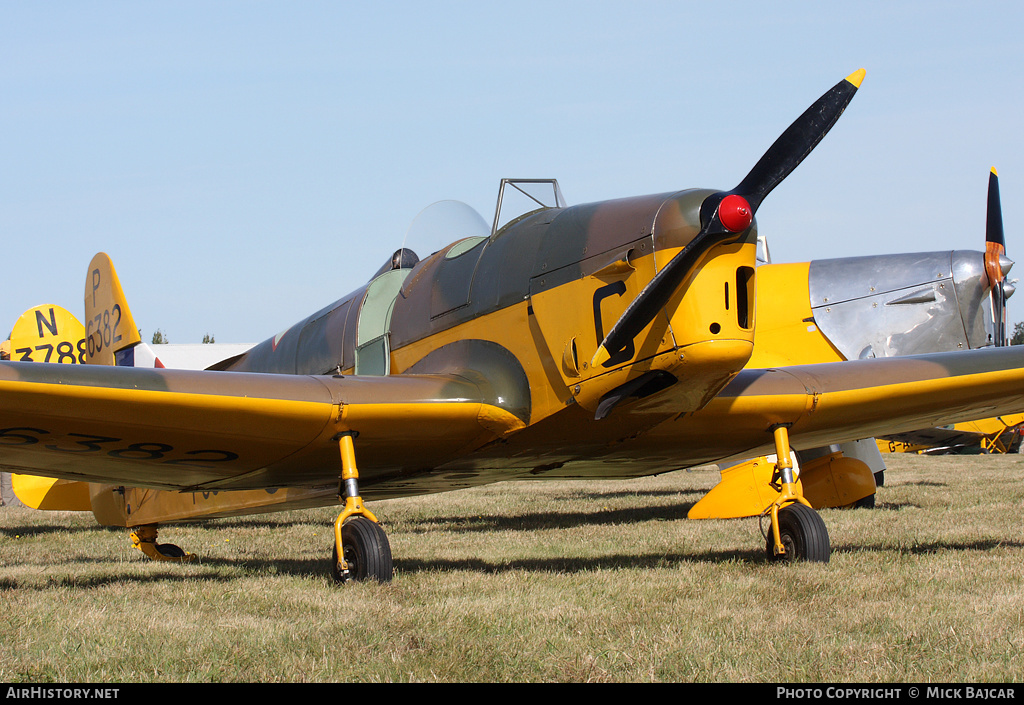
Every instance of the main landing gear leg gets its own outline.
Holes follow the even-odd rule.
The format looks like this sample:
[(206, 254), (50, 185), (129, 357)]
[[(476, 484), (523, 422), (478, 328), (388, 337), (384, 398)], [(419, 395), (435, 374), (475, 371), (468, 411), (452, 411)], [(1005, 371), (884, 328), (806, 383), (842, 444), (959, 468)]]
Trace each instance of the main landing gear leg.
[(794, 479), (787, 425), (781, 424), (772, 428), (777, 454), (776, 477), (780, 485), (780, 495), (763, 513), (771, 517), (771, 529), (766, 538), (766, 550), (770, 561), (792, 561), (801, 560), (828, 563), (830, 555), (830, 544), (827, 529), (820, 517), (803, 496)]
[(195, 554), (185, 552), (179, 547), (173, 544), (157, 544), (158, 524), (148, 524), (136, 527), (130, 535), (134, 547), (151, 559), (161, 561), (168, 561), (187, 562), (197, 559)]
[(338, 434), (342, 468), (339, 497), (344, 500), (344, 508), (334, 524), (334, 553), (332, 561), (332, 575), (335, 581), (341, 583), (373, 579), (382, 582), (389, 582), (393, 574), (392, 556), (388, 539), (375, 516), (363, 505), (358, 486), (358, 472), (355, 459), (354, 442), (355, 432), (348, 431)]

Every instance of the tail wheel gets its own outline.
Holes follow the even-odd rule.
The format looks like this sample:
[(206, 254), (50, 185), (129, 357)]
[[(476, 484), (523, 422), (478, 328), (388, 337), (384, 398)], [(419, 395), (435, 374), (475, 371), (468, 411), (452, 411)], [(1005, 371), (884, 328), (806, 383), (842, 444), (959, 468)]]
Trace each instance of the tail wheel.
[(770, 561), (806, 561), (828, 563), (830, 556), (830, 542), (825, 524), (816, 511), (801, 504), (791, 504), (779, 511), (779, 528), (781, 541), (785, 549), (785, 555), (776, 555), (774, 551), (774, 542), (771, 531), (767, 537), (767, 553)]
[(332, 562), (332, 575), (336, 582), (375, 580), (379, 582), (389, 582), (393, 575), (393, 567), (390, 545), (384, 530), (375, 522), (360, 515), (346, 522), (342, 527), (342, 551), (349, 568), (342, 572), (338, 559), (338, 548), (335, 544)]
[(156, 544), (156, 550), (162, 555), (169, 558), (182, 558), (187, 555), (185, 551), (175, 544)]

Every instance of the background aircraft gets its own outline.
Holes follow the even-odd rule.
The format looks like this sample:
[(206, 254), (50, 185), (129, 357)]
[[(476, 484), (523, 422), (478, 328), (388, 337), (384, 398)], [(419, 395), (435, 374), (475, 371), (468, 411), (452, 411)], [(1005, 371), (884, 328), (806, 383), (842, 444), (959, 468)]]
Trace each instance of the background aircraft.
[(878, 439), (878, 448), (884, 452), (910, 452), (930, 454), (959, 453), (980, 453), (999, 454), (1024, 452), (1022, 441), (1022, 429), (1024, 425), (1024, 414), (1016, 413), (969, 422), (965, 422), (939, 427), (888, 435)]
[[(319, 502), (345, 502), (335, 525), (335, 578), (391, 579), (391, 554), (385, 533), (362, 499), (424, 494), (513, 478), (633, 477), (776, 451), (780, 493), (763, 512), (772, 519), (766, 547), (771, 558), (827, 561), (831, 549), (825, 525), (803, 497), (792, 475), (791, 448), (820, 448), (876, 435), (882, 429), (912, 429), (1010, 411), (1024, 395), (1024, 354), (1007, 349), (755, 369), (746, 366), (755, 350), (756, 210), (765, 197), (803, 160), (842, 114), (864, 75), (860, 71), (835, 85), (785, 131), (737, 186), (729, 191), (689, 190), (566, 207), (552, 181), (550, 200), (508, 222), (499, 207), (492, 226), (477, 233), (451, 230), (458, 241), (421, 261), (404, 247), (363, 287), (210, 371), (150, 370), (114, 366), (0, 363), (0, 463), (10, 469), (103, 486), (89, 497), (95, 514), (141, 528), (155, 528), (137, 515), (124, 487), (192, 492), (293, 490), (317, 495)], [(86, 361), (111, 361), (130, 337), (121, 297), (104, 298), (103, 271), (86, 283)], [(528, 192), (529, 183), (504, 184)]]

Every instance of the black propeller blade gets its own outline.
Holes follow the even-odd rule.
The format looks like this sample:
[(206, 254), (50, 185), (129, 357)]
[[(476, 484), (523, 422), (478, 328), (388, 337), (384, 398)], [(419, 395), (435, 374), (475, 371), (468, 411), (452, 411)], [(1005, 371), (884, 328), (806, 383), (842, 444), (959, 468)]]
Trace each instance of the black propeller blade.
[(755, 212), (765, 197), (802, 162), (838, 120), (862, 82), (865, 72), (861, 69), (847, 77), (822, 96), (789, 126), (734, 189), (709, 196), (701, 206), (702, 230), (648, 284), (633, 301), (607, 335), (595, 354), (591, 365), (606, 364), (612, 356), (624, 349), (650, 322), (666, 304), (688, 273), (710, 247), (736, 238), (750, 226)]
[(1005, 243), (1001, 210), (997, 170), (993, 166), (990, 171), (988, 190), (986, 236), (986, 242), (996, 244), (1005, 251)]
[(1006, 329), (1006, 295), (1003, 285), (1005, 274), (1002, 260), (1005, 255), (1005, 246), (997, 172), (994, 166), (990, 172), (987, 207), (985, 270), (992, 288), (991, 293), (995, 328), (994, 345), (1003, 346), (1007, 344)]

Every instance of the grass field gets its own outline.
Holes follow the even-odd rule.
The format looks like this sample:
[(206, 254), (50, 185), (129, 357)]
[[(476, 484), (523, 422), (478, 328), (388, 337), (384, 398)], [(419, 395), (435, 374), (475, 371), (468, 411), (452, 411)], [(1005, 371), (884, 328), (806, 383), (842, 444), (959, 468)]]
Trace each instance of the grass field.
[(201, 555), (200, 563), (181, 565), (151, 563), (131, 547), (125, 531), (97, 528), (90, 515), (0, 508), (0, 587), (5, 615), (0, 625), (0, 682), (414, 681), (1002, 682), (1020, 680), (1024, 670), (1024, 456), (892, 456), (875, 510), (824, 510), (833, 548), (831, 564), (768, 565), (757, 520), (686, 521), (686, 512), (719, 477), (715, 471), (682, 472), (631, 482), (509, 483), (430, 497), (371, 504), (386, 526), (396, 560), (393, 583), (333, 586), (328, 564), (334, 510), (316, 510), (163, 528), (161, 538)]

